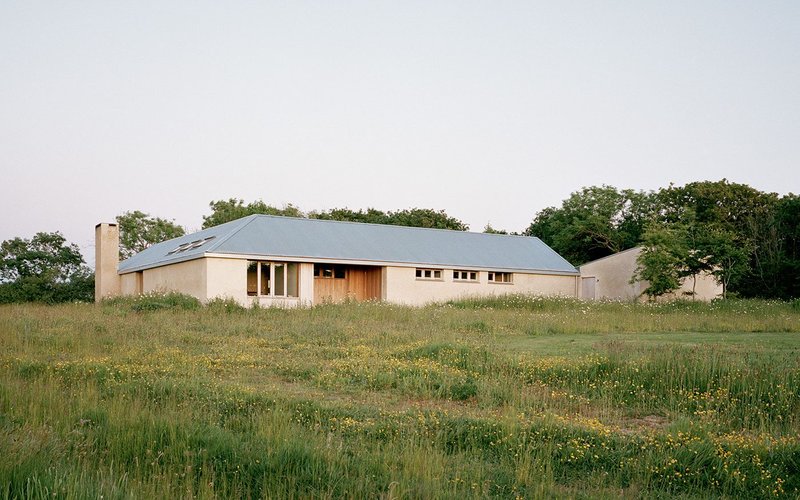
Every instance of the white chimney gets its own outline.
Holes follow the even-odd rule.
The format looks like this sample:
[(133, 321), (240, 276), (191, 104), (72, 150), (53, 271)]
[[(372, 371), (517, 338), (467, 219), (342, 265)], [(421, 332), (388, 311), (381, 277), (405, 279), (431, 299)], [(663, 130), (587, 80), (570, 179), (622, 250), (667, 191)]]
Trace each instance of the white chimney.
[(104, 298), (120, 295), (120, 278), (118, 274), (119, 256), (119, 229), (116, 223), (101, 223), (96, 225), (95, 234), (95, 302), (99, 301)]

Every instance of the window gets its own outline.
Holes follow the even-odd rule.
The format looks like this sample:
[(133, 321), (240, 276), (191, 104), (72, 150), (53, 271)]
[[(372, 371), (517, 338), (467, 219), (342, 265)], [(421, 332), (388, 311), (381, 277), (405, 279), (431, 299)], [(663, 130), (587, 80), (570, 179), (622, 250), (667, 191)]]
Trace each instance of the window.
[(182, 244), (170, 251), (167, 255), (178, 253), (197, 248), (214, 239), (216, 237), (212, 236), (203, 239), (197, 240)]
[(314, 278), (321, 278), (346, 279), (346, 266), (342, 265), (326, 264), (314, 264)]
[(258, 262), (252, 261), (248, 263), (247, 276), (247, 296), (285, 297), (299, 297), (298, 282), (298, 264), (294, 263), (268, 262)]
[(458, 281), (465, 281), (478, 282), (478, 271), (457, 270), (453, 270), (453, 280)]
[(426, 280), (442, 280), (442, 270), (434, 269), (423, 269), (417, 268), (415, 275), (417, 279)]
[(491, 283), (509, 283), (507, 284), (513, 283), (513, 273), (503, 272), (488, 272), (488, 281)]

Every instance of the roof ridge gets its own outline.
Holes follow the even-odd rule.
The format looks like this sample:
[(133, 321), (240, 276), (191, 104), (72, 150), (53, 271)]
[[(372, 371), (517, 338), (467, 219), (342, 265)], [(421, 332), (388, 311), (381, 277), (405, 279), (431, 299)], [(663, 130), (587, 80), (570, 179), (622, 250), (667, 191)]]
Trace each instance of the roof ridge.
[(240, 225), (225, 236), (219, 239), (206, 249), (203, 253), (207, 253), (212, 252), (252, 222), (257, 216), (257, 214), (252, 214), (254, 215), (247, 216), (241, 219), (248, 219), (240, 224)]
[(280, 219), (292, 219), (313, 222), (331, 223), (374, 226), (399, 228), (409, 230), (445, 231), (454, 233), (493, 236), (500, 236), (516, 238), (520, 238), (541, 239), (535, 236), (530, 236), (519, 234), (506, 234), (478, 232), (467, 230), (461, 230), (442, 228), (434, 228), (415, 226), (410, 226), (394, 224), (389, 224), (372, 222), (344, 221), (332, 219), (324, 219), (308, 217), (285, 216), (269, 214), (253, 214), (249, 217), (266, 217)]

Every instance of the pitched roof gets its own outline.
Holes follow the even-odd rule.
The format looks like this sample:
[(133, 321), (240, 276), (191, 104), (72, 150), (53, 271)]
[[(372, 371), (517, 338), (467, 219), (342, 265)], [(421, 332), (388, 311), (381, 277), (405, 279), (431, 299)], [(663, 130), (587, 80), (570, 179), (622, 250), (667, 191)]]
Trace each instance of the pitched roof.
[(261, 215), (252, 215), (247, 217), (154, 245), (119, 264), (119, 272), (125, 273), (199, 258), (207, 254), (221, 254), (293, 258), (308, 261), (322, 260), (355, 261), (463, 268), (475, 268), (516, 271), (534, 271), (555, 274), (578, 274), (578, 270), (536, 237), (489, 234), (447, 230)]

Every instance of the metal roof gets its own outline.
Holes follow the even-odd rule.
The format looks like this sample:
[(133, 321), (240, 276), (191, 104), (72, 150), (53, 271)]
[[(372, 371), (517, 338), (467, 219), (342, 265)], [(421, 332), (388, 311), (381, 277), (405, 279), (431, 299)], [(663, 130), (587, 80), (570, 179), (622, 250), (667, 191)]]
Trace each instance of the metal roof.
[(308, 260), (370, 261), (379, 264), (400, 264), (505, 270), (534, 271), (556, 274), (578, 274), (577, 269), (536, 237), (491, 234), (399, 226), (260, 215), (252, 215), (247, 217), (154, 245), (119, 264), (119, 273), (125, 273), (199, 258), (207, 254), (280, 257)]

